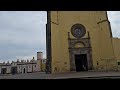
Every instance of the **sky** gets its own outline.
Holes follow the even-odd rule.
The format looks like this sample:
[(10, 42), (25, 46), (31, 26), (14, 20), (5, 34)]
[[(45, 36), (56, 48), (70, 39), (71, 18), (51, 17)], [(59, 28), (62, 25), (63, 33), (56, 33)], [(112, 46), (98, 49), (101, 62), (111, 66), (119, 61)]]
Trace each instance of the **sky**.
[[(37, 53), (37, 52), (42, 51), (44, 55), (44, 58), (46, 58), (46, 31), (47, 15), (46, 11), (0, 11), (0, 62), (7, 61), (15, 61), (18, 59), (32, 59), (32, 57), (35, 57), (36, 59)], [(119, 21), (120, 16), (120, 12), (114, 11), (110, 11), (108, 12), (109, 20), (110, 20), (113, 34), (114, 37), (120, 37), (120, 29), (119, 31), (120, 25), (120, 19)]]
[(108, 13), (108, 17), (111, 24), (112, 31), (113, 37), (117, 37), (120, 38), (120, 29), (119, 31), (120, 27), (120, 11), (109, 11)]
[(37, 52), (42, 51), (44, 55), (44, 59), (46, 55), (46, 36), (45, 37), (46, 31), (46, 25), (47, 21), (46, 16), (47, 18), (47, 13), (42, 11), (43, 12), (37, 11), (0, 11), (0, 62), (7, 61), (16, 61), (18, 59), (32, 59), (32, 57), (36, 57), (37, 56)]

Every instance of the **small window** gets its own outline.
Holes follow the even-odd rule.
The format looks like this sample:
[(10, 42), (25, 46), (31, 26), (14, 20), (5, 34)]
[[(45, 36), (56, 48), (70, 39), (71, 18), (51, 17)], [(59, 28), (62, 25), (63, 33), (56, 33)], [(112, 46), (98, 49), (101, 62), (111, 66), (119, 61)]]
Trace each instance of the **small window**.
[(120, 62), (118, 62), (118, 65), (120, 65)]
[(29, 67), (30, 69), (30, 64)]
[(36, 68), (36, 65), (35, 66)]

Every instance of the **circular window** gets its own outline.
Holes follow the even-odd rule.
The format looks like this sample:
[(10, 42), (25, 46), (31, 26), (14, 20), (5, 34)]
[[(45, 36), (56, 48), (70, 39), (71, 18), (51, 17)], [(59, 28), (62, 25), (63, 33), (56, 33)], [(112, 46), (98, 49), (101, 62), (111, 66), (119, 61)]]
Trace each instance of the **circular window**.
[(72, 35), (77, 38), (81, 38), (82, 37), (86, 34), (86, 30), (84, 26), (80, 24), (76, 24), (72, 26), (71, 31)]

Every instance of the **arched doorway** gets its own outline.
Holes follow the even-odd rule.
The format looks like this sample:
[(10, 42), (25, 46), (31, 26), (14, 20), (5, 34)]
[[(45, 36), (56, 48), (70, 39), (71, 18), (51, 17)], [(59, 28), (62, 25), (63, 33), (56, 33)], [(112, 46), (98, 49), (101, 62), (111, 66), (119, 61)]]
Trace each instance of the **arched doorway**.
[(26, 73), (26, 71), (24, 67), (23, 73)]

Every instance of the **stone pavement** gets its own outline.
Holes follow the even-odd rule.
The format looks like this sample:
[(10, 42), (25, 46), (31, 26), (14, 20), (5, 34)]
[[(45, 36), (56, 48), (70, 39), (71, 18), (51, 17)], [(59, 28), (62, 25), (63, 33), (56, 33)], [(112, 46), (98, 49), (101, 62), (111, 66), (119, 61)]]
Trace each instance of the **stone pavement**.
[(22, 74), (12, 75), (4, 76), (0, 76), (0, 79), (76, 79), (74, 78), (81, 79), (96, 78), (99, 77), (109, 77), (120, 78), (120, 72), (73, 72), (67, 73), (53, 74), (46, 74), (43, 72), (40, 72), (36, 73), (32, 73)]

